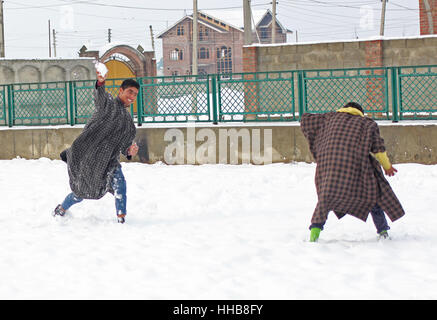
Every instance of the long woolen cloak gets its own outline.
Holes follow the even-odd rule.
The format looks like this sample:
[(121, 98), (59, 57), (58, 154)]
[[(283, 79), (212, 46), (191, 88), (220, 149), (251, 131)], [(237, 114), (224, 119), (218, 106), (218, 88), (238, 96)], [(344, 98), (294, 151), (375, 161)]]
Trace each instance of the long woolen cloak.
[(393, 222), (405, 214), (403, 208), (383, 174), (380, 164), (374, 158), (371, 153), (385, 152), (384, 141), (380, 135), (377, 123), (369, 118), (342, 112), (331, 112), (323, 114), (303, 114), (301, 121), (301, 128), (309, 143), (310, 150), (317, 164), (316, 169), (315, 181), (318, 198), (318, 202), (311, 221), (313, 223), (325, 223), (329, 211), (333, 211), (339, 219), (348, 213), (366, 222), (370, 210), (377, 204), (381, 207)]
[(122, 102), (118, 97), (114, 99), (111, 94), (107, 93), (104, 85), (98, 86), (97, 83), (94, 91), (95, 111), (93, 115), (87, 123), (82, 132), (75, 140), (70, 148), (67, 149), (63, 152), (67, 161), (70, 186), (75, 195), (85, 199), (98, 199), (104, 196), (108, 192), (113, 193), (111, 183), (115, 169), (120, 166), (119, 157), (121, 153), (127, 157), (127, 150), (134, 140), (136, 132), (136, 128), (130, 115)]

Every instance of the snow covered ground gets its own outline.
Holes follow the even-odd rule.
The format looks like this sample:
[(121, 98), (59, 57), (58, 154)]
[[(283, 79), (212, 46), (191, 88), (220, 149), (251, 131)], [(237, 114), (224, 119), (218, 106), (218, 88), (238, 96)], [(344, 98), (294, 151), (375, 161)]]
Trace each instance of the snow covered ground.
[(437, 167), (414, 164), (400, 164), (395, 166), (400, 172), (389, 180), (407, 212), (406, 216), (391, 224), (391, 241), (378, 241), (371, 217), (366, 223), (349, 216), (339, 220), (331, 213), (318, 243), (309, 243), (308, 224), (316, 202), (314, 179), (315, 165), (302, 163), (275, 164), (263, 166), (239, 165), (168, 166), (163, 164), (122, 163), (128, 186), (128, 216), (125, 225), (116, 224), (113, 196), (109, 194), (97, 201), (87, 200), (73, 207), (67, 218), (52, 217), (51, 212), (69, 191), (66, 166), (62, 161), (43, 158), (38, 160), (17, 159), (0, 161), (0, 273), (0, 299), (291, 299), (437, 299), (437, 226), (435, 193), (437, 189)]

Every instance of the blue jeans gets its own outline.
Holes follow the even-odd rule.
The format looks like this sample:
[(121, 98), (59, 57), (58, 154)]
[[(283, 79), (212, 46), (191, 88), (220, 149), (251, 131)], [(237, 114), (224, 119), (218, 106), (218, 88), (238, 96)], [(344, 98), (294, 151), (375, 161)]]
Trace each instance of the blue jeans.
[[(390, 228), (385, 217), (384, 211), (380, 208), (378, 204), (376, 204), (372, 209), (370, 212), (371, 215), (375, 226), (377, 230), (377, 234), (385, 230), (389, 230)], [(315, 224), (311, 224), (310, 229), (314, 227), (319, 228), (323, 230), (324, 223), (313, 223)]]
[[(126, 214), (126, 205), (127, 201), (126, 190), (126, 183), (125, 178), (120, 166), (115, 170), (111, 186), (114, 191), (115, 203), (116, 211), (117, 215)], [(72, 192), (65, 198), (61, 205), (64, 210), (68, 210), (72, 206), (82, 201), (83, 199), (77, 196)]]

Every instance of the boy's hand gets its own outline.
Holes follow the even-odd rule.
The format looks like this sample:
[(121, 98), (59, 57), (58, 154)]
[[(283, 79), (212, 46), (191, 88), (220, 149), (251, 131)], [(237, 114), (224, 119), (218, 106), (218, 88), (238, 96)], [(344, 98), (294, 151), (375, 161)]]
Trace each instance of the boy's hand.
[(137, 155), (139, 149), (138, 145), (134, 142), (128, 149), (127, 153), (129, 156), (133, 156)]
[(99, 71), (96, 70), (96, 74), (98, 82), (101, 83), (105, 82), (106, 78), (106, 75), (104, 76), (101, 75)]
[(386, 175), (389, 176), (394, 176), (397, 171), (392, 165), (390, 168), (386, 170), (384, 169)]

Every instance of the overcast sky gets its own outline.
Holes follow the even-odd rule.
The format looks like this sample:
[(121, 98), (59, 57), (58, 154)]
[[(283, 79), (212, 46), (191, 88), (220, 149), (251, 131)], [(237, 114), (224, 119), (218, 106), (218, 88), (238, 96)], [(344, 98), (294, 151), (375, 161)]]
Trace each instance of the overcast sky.
[[(154, 36), (158, 34), (187, 14), (192, 14), (193, 0), (163, 0), (157, 1), (143, 0), (81, 0), (4, 0), (5, 58), (45, 58), (49, 57), (48, 40), (48, 20), (52, 21), (50, 26), (56, 31), (57, 57), (70, 58), (78, 57), (78, 52), (82, 45), (95, 48), (105, 46), (108, 42), (108, 29), (111, 29), (111, 42), (128, 44), (136, 48), (139, 44), (147, 50), (151, 50), (152, 46), (149, 28), (152, 24)], [(381, 0), (352, 0), (348, 1), (330, 0), (277, 0), (277, 17), (283, 26), (295, 32), (289, 35), (289, 42), (296, 42), (296, 29), (298, 42), (371, 38), (379, 35), (381, 12)], [(389, 0), (386, 13), (385, 36), (392, 37), (414, 36), (419, 35), (419, 23), (418, 0)], [(198, 9), (216, 9), (231, 10), (236, 7), (242, 7), (244, 0), (198, 0)], [(271, 0), (251, 0), (253, 9), (271, 9)], [(155, 39), (155, 47), (158, 60), (162, 55), (162, 45), (160, 40)]]

